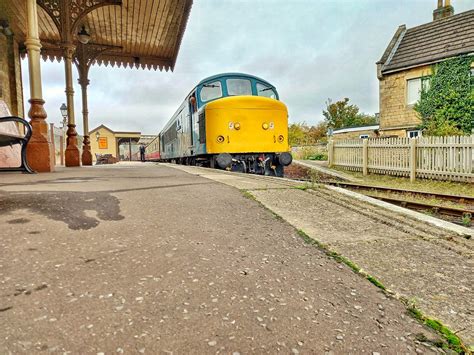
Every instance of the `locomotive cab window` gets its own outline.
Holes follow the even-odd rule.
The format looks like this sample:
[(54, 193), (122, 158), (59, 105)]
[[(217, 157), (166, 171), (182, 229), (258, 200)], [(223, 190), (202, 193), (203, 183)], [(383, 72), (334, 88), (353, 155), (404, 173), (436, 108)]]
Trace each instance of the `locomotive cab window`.
[(252, 89), (250, 80), (246, 79), (227, 79), (226, 81), (228, 94), (229, 96), (248, 95), (252, 95)]
[(258, 83), (256, 84), (257, 94), (258, 96), (269, 97), (267, 98), (277, 99), (275, 91), (270, 87), (266, 85)]
[(222, 87), (220, 81), (217, 81), (213, 82), (204, 84), (201, 90), (200, 95), (201, 101), (205, 102), (222, 97)]

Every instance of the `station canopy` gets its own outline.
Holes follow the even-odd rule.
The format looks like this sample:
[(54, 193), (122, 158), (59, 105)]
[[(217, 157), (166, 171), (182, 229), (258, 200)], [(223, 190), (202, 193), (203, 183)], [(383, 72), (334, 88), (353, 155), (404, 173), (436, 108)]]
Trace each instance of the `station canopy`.
[[(97, 58), (96, 63), (106, 65), (166, 70), (173, 70), (192, 5), (192, 0), (38, 0), (38, 17), (39, 35), (42, 46), (41, 54), (44, 59), (56, 60), (60, 61), (62, 57), (62, 51), (60, 47), (61, 39), (59, 30), (60, 24), (52, 18), (51, 13), (45, 11), (44, 4), (51, 8), (61, 11), (61, 1), (71, 1), (71, 16), (74, 21), (74, 8), (88, 2), (93, 7), (97, 4), (105, 2), (111, 5), (97, 7), (87, 13), (78, 25), (75, 32), (79, 32), (83, 24), (92, 37), (88, 44), (111, 47)], [(22, 45), (26, 39), (27, 20), (26, 7), (26, 0), (0, 0), (0, 17), (6, 17), (17, 41)], [(73, 36), (73, 43), (78, 43), (77, 36)], [(22, 48), (21, 54), (26, 56), (26, 51)]]

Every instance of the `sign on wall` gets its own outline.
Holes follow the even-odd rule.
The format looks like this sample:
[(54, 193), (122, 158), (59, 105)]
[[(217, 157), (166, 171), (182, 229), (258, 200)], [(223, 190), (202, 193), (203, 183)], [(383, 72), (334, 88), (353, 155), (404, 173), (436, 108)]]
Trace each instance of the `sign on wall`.
[(99, 149), (108, 149), (108, 146), (107, 137), (99, 137), (98, 144)]

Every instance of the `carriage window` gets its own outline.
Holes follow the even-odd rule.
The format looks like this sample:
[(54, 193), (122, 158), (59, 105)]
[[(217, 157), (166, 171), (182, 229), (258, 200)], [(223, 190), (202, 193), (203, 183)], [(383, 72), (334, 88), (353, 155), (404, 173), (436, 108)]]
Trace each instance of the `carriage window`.
[(201, 101), (205, 102), (208, 101), (218, 98), (222, 96), (222, 89), (220, 81), (215, 81), (215, 82), (204, 84), (201, 90), (200, 95)]
[(245, 79), (227, 79), (226, 84), (227, 82), (227, 89), (228, 93), (230, 96), (237, 95), (252, 95), (251, 83), (249, 80)]
[(256, 84), (257, 92), (258, 96), (262, 96), (274, 99), (276, 99), (276, 94), (274, 90), (270, 87), (259, 83)]

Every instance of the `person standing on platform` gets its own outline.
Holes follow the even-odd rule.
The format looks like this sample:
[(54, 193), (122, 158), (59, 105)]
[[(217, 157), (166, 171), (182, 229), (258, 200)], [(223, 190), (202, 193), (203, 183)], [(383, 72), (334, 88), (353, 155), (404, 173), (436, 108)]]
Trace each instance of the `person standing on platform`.
[(145, 147), (142, 143), (142, 146), (141, 144), (139, 148), (140, 154), (140, 160), (143, 162), (145, 162)]

